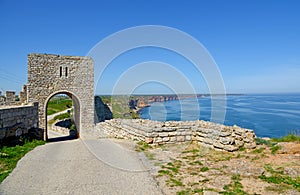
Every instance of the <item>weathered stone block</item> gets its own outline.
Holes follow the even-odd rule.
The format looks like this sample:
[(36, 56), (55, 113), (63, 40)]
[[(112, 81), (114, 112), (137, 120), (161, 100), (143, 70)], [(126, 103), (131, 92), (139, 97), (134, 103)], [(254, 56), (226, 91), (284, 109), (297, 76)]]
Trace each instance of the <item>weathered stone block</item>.
[(168, 137), (163, 137), (162, 140), (163, 142), (167, 142), (171, 139)]
[(208, 134), (200, 132), (197, 132), (197, 135), (201, 137), (207, 137)]
[(158, 137), (154, 138), (154, 143), (159, 143), (163, 141), (161, 137)]
[(227, 138), (221, 137), (220, 139), (220, 143), (226, 145), (230, 145), (234, 143), (234, 139), (232, 138)]
[(177, 136), (177, 141), (180, 142), (184, 142), (185, 140), (185, 136)]
[(239, 147), (232, 145), (224, 145), (223, 150), (224, 150), (231, 152), (236, 151), (240, 148)]
[(192, 136), (188, 135), (185, 137), (186, 142), (187, 141), (191, 141), (192, 140)]
[(224, 145), (218, 142), (214, 142), (213, 145), (213, 146), (217, 148), (222, 149), (224, 148)]
[(176, 131), (171, 131), (173, 132), (169, 132), (168, 135), (170, 136), (174, 136), (178, 134), (178, 132)]
[(225, 132), (221, 132), (220, 131), (219, 136), (224, 137), (230, 136), (232, 133), (228, 131), (223, 131)]
[(205, 138), (204, 140), (203, 138), (203, 142), (207, 144), (211, 144), (211, 146), (214, 142), (215, 141), (209, 138)]
[(170, 134), (167, 132), (162, 132), (158, 134), (160, 135), (158, 136), (162, 137), (166, 137)]
[(176, 142), (177, 140), (177, 138), (173, 136), (174, 137), (170, 137), (170, 142)]
[(146, 143), (151, 144), (153, 143), (154, 139), (155, 138), (147, 137), (146, 136), (145, 141)]
[(203, 137), (196, 137), (196, 140), (200, 142), (204, 142), (205, 138)]
[(250, 142), (252, 143), (245, 143), (244, 146), (246, 149), (252, 149), (256, 148), (256, 143), (254, 142)]
[(239, 147), (243, 146), (244, 145), (244, 141), (239, 140), (235, 140), (235, 145)]
[(236, 134), (241, 136), (246, 132), (244, 130), (239, 127), (234, 125), (233, 128), (235, 134), (236, 132)]

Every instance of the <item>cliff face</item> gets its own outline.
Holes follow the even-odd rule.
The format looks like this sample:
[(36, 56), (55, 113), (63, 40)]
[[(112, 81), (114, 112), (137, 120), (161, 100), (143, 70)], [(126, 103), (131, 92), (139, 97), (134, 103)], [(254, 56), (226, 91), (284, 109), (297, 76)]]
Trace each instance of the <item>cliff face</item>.
[(139, 98), (138, 102), (137, 103), (137, 107), (139, 108), (143, 108), (149, 106), (148, 101), (147, 101), (143, 98)]
[(163, 102), (168, 101), (177, 100), (179, 99), (177, 95), (164, 95), (160, 96), (149, 96), (148, 99), (148, 103), (159, 102)]
[(129, 102), (129, 108), (132, 110), (134, 110), (142, 108), (149, 106), (148, 101), (146, 101), (144, 97), (138, 97), (134, 99), (131, 99)]
[(112, 113), (110, 109), (107, 105), (103, 103), (102, 99), (98, 96), (96, 96), (95, 99), (95, 122), (98, 123), (96, 122), (101, 122), (103, 121), (112, 119), (113, 117)]
[(167, 101), (178, 100), (179, 99), (177, 95), (162, 95), (160, 96), (136, 96), (131, 99), (128, 103), (129, 107), (131, 110), (135, 110), (141, 108), (148, 107), (149, 105), (149, 103), (158, 102), (163, 102)]

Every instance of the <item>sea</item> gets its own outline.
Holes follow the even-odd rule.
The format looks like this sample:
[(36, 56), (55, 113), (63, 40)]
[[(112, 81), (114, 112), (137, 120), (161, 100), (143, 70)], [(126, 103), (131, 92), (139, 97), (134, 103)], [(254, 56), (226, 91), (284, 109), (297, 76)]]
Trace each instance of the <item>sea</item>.
[[(215, 122), (212, 117), (213, 116), (212, 111), (217, 108), (213, 107), (211, 102), (221, 102), (223, 106), (224, 120), (217, 122), (226, 125), (237, 125), (244, 128), (252, 129), (258, 137), (281, 137), (291, 133), (296, 134), (300, 136), (300, 94), (248, 94), (246, 95), (229, 95), (221, 97), (222, 96), (205, 96), (198, 98), (191, 98), (185, 99), (151, 103), (149, 107), (143, 108), (140, 112), (141, 118), (159, 121), (172, 121), (195, 120), (202, 120)], [(213, 105), (219, 105), (214, 103)]]

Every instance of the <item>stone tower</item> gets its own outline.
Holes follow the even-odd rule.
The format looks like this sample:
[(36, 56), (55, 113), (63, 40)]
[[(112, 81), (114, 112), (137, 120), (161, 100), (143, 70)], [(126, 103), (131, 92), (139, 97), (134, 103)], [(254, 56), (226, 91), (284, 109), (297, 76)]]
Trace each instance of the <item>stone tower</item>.
[(93, 60), (88, 57), (66, 56), (43, 54), (28, 54), (28, 83), (27, 85), (28, 89), (27, 93), (29, 102), (33, 102), (37, 101), (39, 104), (39, 128), (44, 129), (44, 139), (47, 140), (47, 106), (48, 102), (54, 95), (61, 94), (66, 94), (73, 100), (74, 110), (74, 115), (75, 123), (79, 136), (84, 136), (87, 132), (94, 129), (94, 69)]

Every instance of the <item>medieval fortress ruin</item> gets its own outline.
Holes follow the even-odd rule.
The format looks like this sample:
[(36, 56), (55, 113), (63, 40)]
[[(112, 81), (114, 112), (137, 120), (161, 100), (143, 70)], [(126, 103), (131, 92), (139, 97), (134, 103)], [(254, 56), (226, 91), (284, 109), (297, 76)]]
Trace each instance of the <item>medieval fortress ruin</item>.
[(106, 134), (109, 137), (127, 138), (131, 139), (144, 141), (150, 144), (161, 144), (192, 141), (196, 141), (205, 146), (226, 151), (233, 151), (237, 150), (241, 147), (250, 148), (256, 148), (254, 131), (235, 126), (231, 127), (204, 121), (177, 121), (161, 122), (138, 119), (133, 120), (115, 119), (109, 120), (101, 123), (95, 124), (97, 116), (95, 112), (94, 83), (94, 66), (93, 61), (90, 57), (67, 56), (44, 54), (28, 54), (28, 82), (23, 87), (22, 91), (19, 96), (19, 101), (15, 101), (15, 92), (6, 92), (5, 98), (0, 97), (0, 141), (10, 137), (14, 137), (34, 131), (37, 136), (41, 139), (47, 140), (47, 104), (52, 97), (58, 94), (63, 94), (67, 95), (73, 100), (74, 112), (74, 120), (77, 130), (78, 135), (83, 138), (90, 136), (94, 136)]

